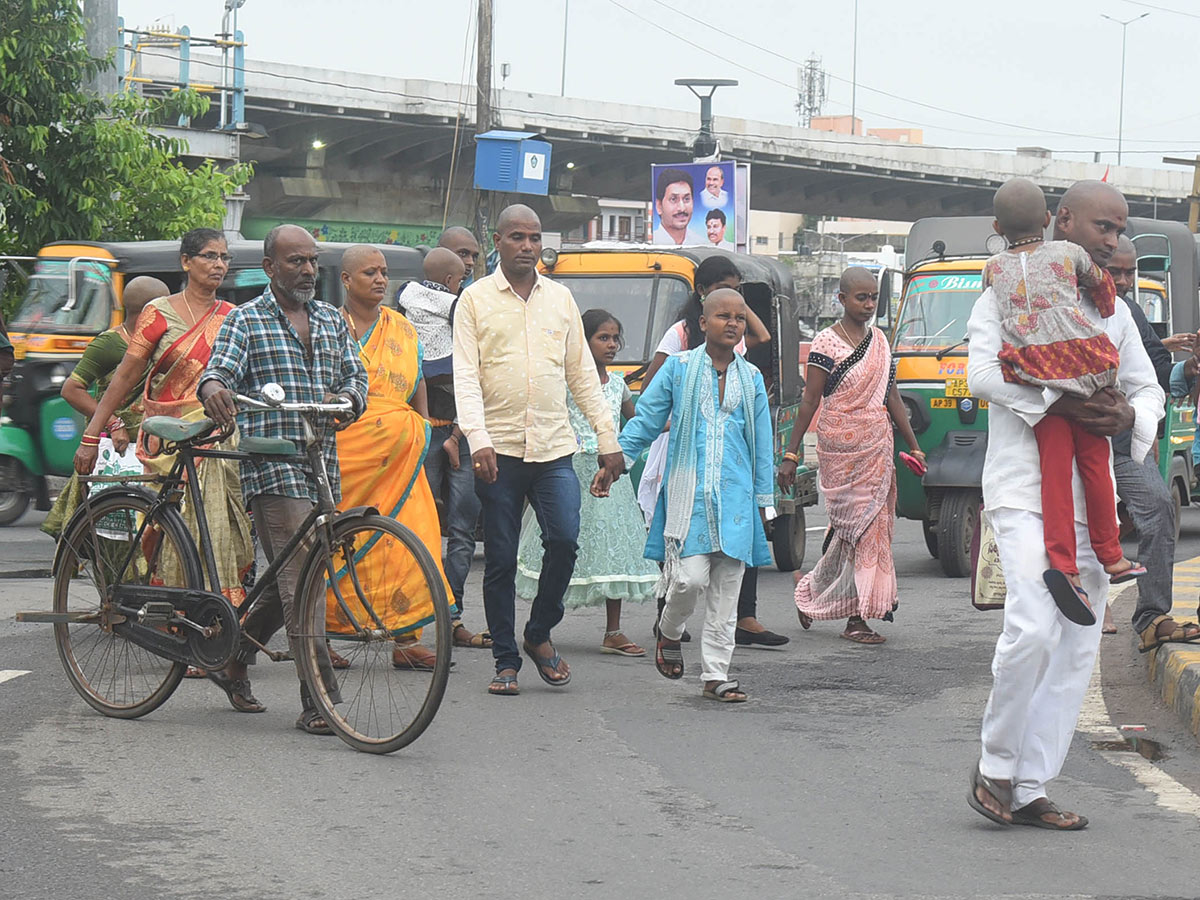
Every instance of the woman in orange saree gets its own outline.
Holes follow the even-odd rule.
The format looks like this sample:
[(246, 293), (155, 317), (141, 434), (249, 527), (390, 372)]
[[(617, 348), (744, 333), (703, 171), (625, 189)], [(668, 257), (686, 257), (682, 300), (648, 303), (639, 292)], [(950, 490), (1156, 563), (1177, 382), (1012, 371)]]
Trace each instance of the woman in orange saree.
[[(345, 316), (369, 378), (367, 409), (357, 421), (336, 435), (342, 492), (339, 509), (370, 505), (412, 530), (429, 550), (442, 580), (441, 539), (437, 509), (423, 467), (430, 440), (424, 383), (421, 379), (421, 346), (413, 326), (398, 311), (380, 306), (387, 292), (387, 266), (380, 251), (361, 245), (347, 250), (342, 261), (342, 277), (346, 292)], [(411, 554), (398, 545), (393, 552), (365, 554), (359, 569), (361, 583), (388, 593), (371, 603), (397, 641), (392, 663), (398, 668), (431, 669), (436, 655), (418, 642), (422, 628), (434, 620), (433, 597)], [(331, 634), (346, 634), (350, 627), (330, 590), (328, 597), (326, 627)], [(343, 579), (342, 596), (355, 593), (347, 579)]]
[[(215, 295), (230, 265), (224, 234), (213, 229), (194, 229), (181, 240), (181, 262), (187, 281), (182, 292), (150, 301), (137, 320), (125, 354), (86, 429), (74, 462), (77, 473), (90, 474), (95, 464), (96, 450), (88, 436), (98, 436), (132, 388), (145, 376), (145, 389), (137, 406), (142, 416), (165, 415), (196, 421), (205, 416), (195, 390), (209, 359), (213, 339), (232, 306)], [(246, 596), (241, 582), (253, 561), (250, 522), (242, 502), (237, 462), (206, 458), (196, 462), (210, 538), (224, 595), (237, 607)], [(173, 454), (161, 454), (157, 439), (140, 432), (136, 451), (148, 474), (166, 474), (176, 462)], [(177, 560), (161, 560), (160, 579), (167, 584), (183, 583)], [(195, 512), (186, 496), (180, 508), (191, 535), (199, 541)]]

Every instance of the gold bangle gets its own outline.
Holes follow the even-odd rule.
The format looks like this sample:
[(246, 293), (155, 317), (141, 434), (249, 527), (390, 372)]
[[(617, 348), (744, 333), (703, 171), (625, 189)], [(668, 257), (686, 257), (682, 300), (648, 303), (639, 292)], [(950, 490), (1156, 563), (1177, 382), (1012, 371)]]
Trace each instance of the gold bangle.
[(788, 451), (783, 454), (783, 459), (786, 461), (790, 461), (798, 465), (800, 460), (797, 454), (791, 451)]

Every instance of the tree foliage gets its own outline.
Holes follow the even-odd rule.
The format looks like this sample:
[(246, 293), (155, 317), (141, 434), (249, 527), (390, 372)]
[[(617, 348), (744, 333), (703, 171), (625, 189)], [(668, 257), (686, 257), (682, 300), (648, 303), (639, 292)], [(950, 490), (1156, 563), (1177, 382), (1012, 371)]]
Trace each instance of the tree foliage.
[(107, 62), (89, 56), (79, 0), (0, 0), (0, 195), (0, 252), (30, 255), (48, 241), (64, 239), (109, 240), (173, 239), (194, 226), (220, 227), (224, 212), (223, 199), (251, 177), (249, 165), (237, 165), (222, 171), (209, 162), (191, 170), (177, 159), (184, 149), (179, 142), (152, 133), (151, 126), (176, 120), (180, 115), (199, 116), (207, 109), (208, 100), (188, 90), (163, 98), (144, 98), (131, 93), (103, 99), (88, 94), (82, 86)]

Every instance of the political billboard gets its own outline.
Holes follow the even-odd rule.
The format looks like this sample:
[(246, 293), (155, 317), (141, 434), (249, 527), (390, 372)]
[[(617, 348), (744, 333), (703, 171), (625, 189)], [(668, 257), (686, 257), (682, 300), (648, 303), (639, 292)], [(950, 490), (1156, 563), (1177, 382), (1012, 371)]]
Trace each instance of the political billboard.
[(738, 181), (733, 160), (724, 162), (653, 164), (651, 174), (652, 202), (652, 243), (672, 246), (710, 246), (732, 251), (736, 249), (738, 242)]

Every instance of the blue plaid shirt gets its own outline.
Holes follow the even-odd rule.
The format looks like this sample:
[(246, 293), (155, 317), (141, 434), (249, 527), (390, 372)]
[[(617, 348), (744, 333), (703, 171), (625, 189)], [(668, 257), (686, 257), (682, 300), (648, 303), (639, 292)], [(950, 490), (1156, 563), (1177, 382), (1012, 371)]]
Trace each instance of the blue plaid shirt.
[[(364, 411), (369, 381), (343, 317), (331, 305), (315, 301), (308, 303), (311, 351), (305, 346), (268, 286), (260, 297), (233, 310), (224, 321), (215, 338), (210, 360), (199, 384), (212, 379), (234, 392), (253, 396), (271, 381), (284, 388), (287, 402), (321, 402), (326, 394), (344, 393), (352, 399), (357, 417)], [(241, 490), (247, 508), (255, 495), (270, 494), (317, 501), (317, 485), (306, 464), (256, 459), (241, 462)], [(248, 410), (237, 413), (238, 425), (241, 435), (288, 439), (304, 450), (304, 425), (299, 414), (276, 410), (264, 411)], [(333, 495), (340, 500), (340, 479), (334, 431), (330, 428), (323, 440), (323, 453)]]

